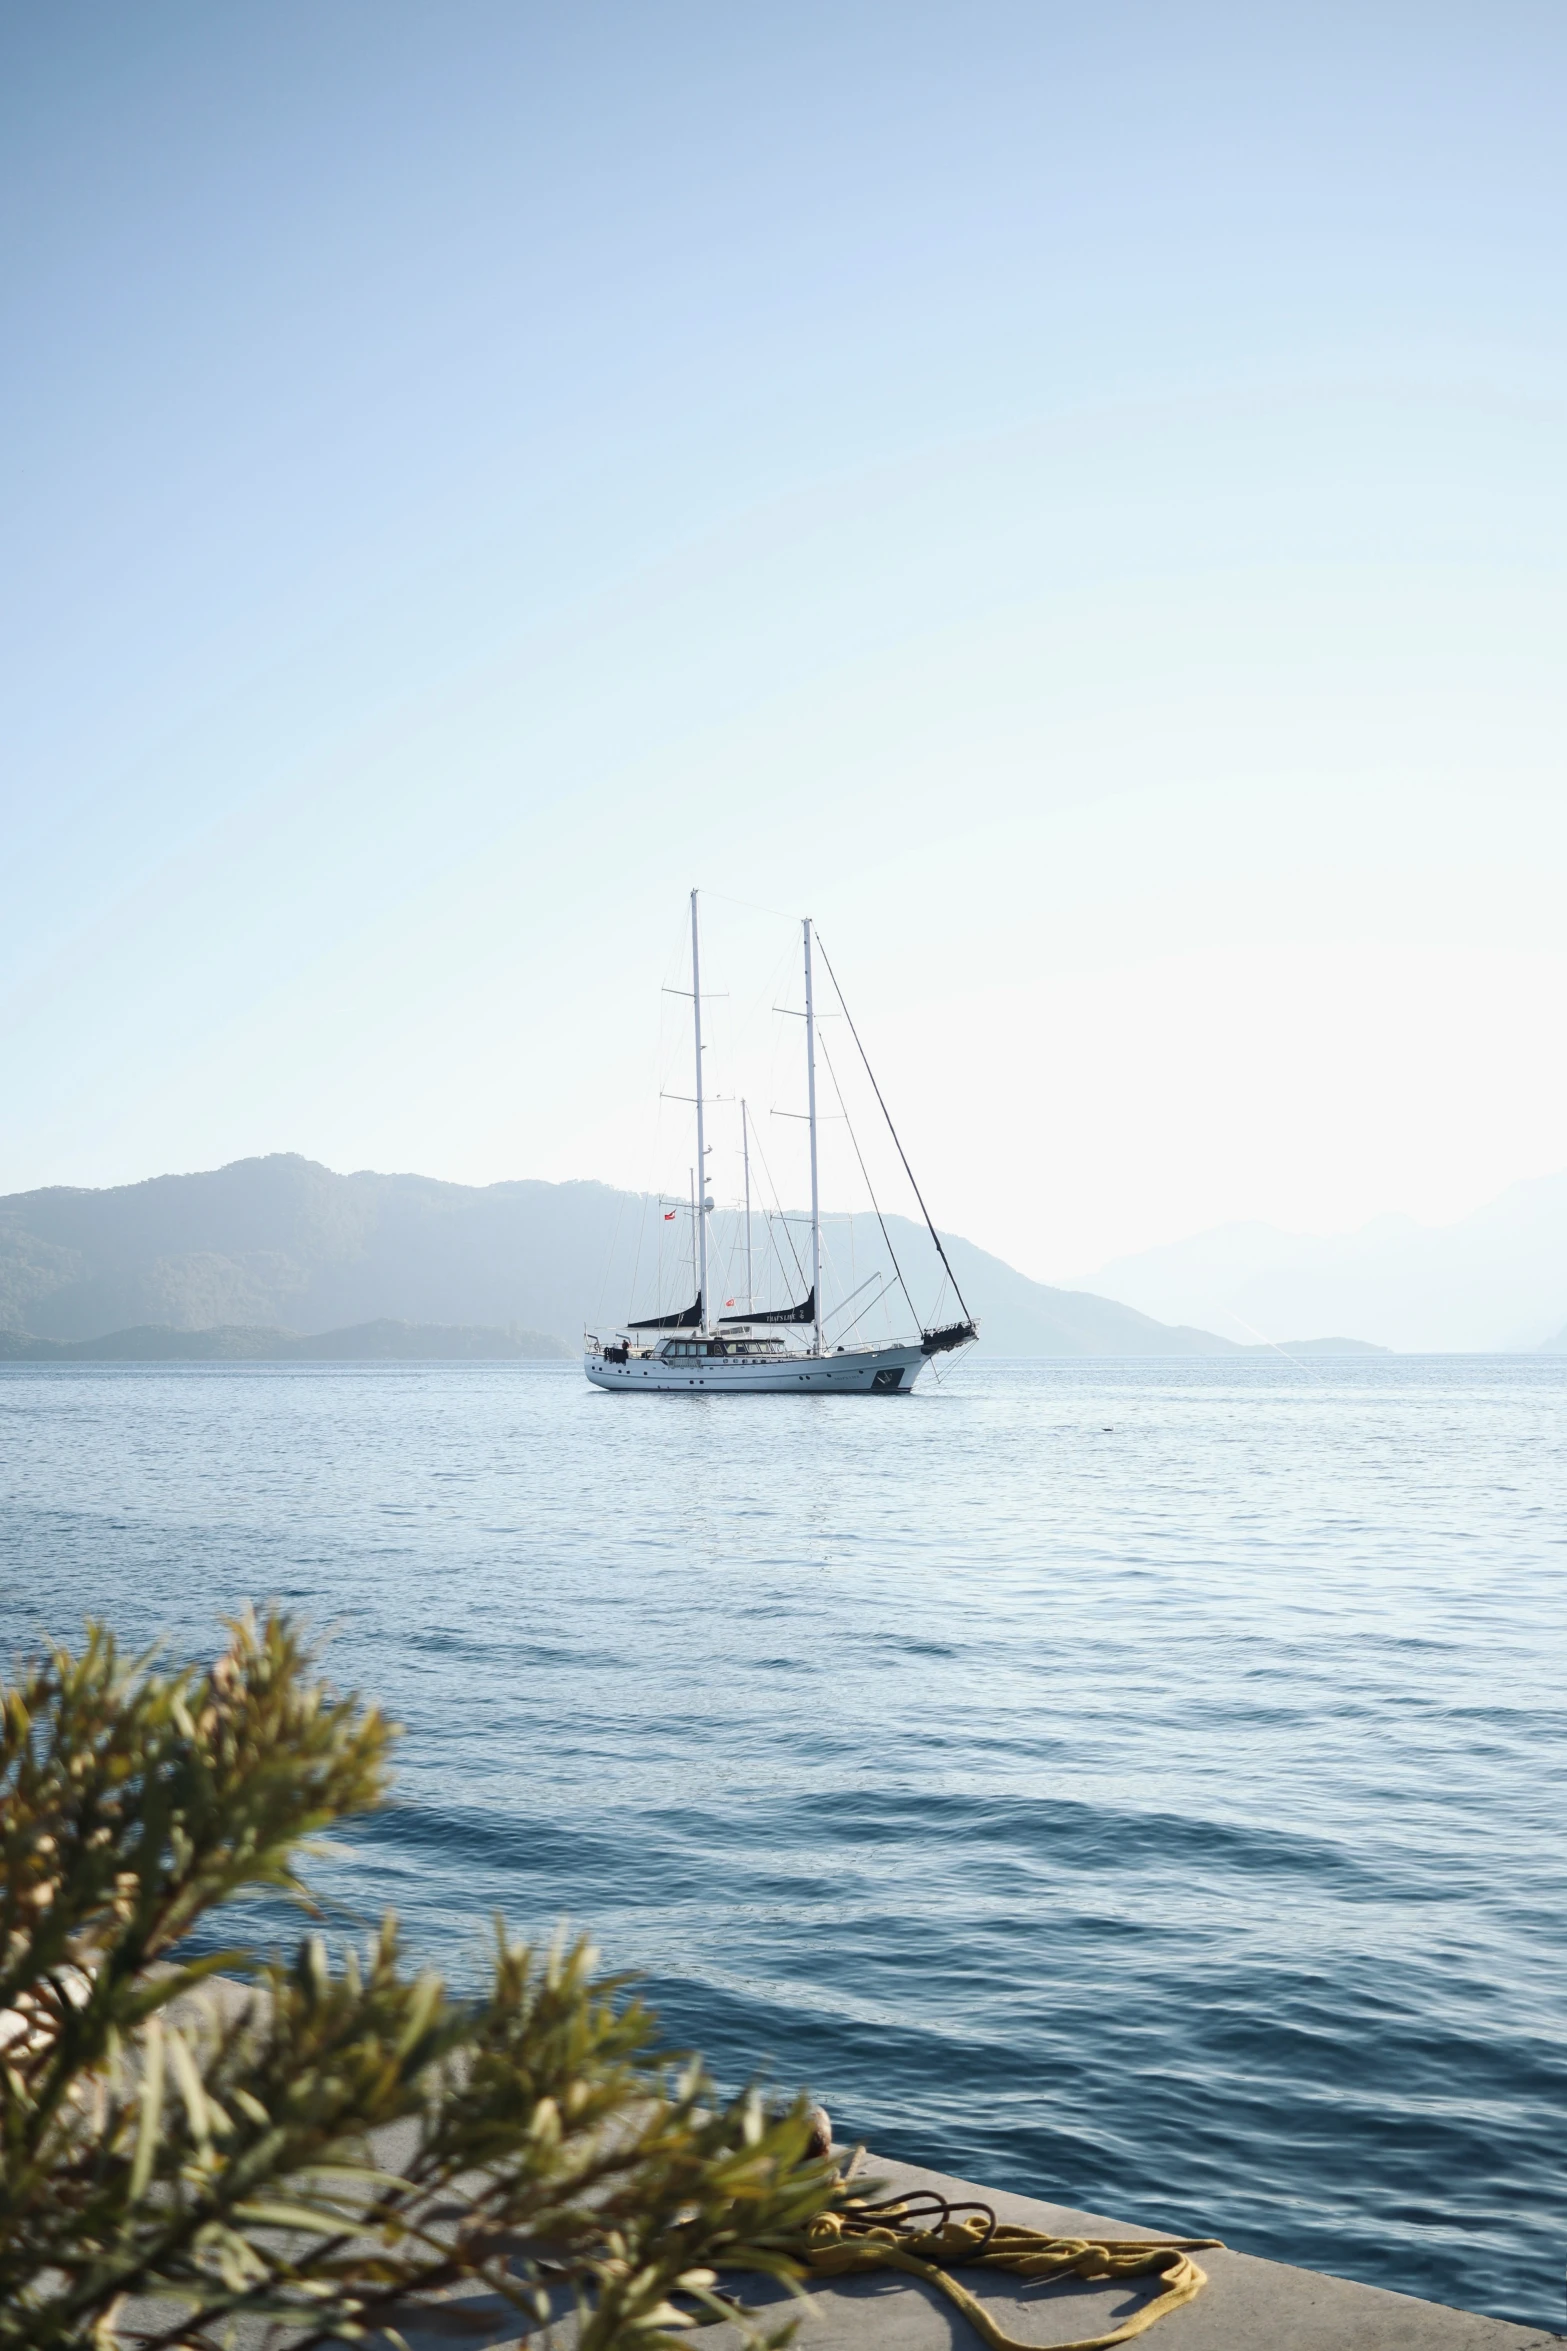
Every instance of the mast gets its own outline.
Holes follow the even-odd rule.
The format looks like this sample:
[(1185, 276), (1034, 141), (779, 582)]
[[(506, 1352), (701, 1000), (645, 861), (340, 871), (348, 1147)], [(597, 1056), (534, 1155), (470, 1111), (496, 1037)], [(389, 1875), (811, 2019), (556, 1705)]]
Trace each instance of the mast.
[(748, 1127), (746, 1100), (741, 1098), (745, 1207), (746, 1291), (746, 1305), (748, 1309), (754, 1307), (754, 1285), (752, 1265), (752, 1241), (751, 1204), (749, 1180)]
[[(708, 1321), (707, 1215), (707, 1186), (704, 1117), (700, 979), (697, 890), (691, 890), (692, 986), (695, 1053), (695, 1098), (697, 1154), (695, 1209), (698, 1256), (698, 1329), (706, 1329)], [(813, 1127), (813, 1167), (814, 1163), (814, 1131)]]
[(821, 1289), (821, 1245), (819, 1199), (814, 1015), (812, 980), (812, 923), (810, 918), (803, 918), (803, 927), (811, 1208), (812, 1299), (814, 1313), (814, 1353), (823, 1354), (823, 1327)]
[[(931, 1218), (896, 1130), (860, 1037), (848, 1009), (829, 957), (823, 946), (822, 954), (845, 1020), (856, 1045), (878, 1103), (948, 1280), (951, 1284), (964, 1319), (962, 1326), (948, 1326), (945, 1333), (925, 1333), (926, 1338), (942, 1338), (947, 1345), (965, 1343), (964, 1339), (952, 1341), (951, 1331), (962, 1328), (967, 1338), (977, 1337), (977, 1325), (968, 1310), (939, 1233)], [(912, 1312), (913, 1303), (899, 1271), (898, 1279)], [(882, 1222), (883, 1237), (891, 1255), (891, 1241)]]

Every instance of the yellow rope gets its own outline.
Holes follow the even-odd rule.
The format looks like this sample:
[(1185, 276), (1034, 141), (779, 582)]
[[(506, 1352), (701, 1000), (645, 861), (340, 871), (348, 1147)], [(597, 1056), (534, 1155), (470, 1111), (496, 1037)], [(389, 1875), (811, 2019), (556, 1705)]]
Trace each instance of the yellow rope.
[(1030, 2279), (1123, 2279), (1159, 2275), (1166, 2283), (1158, 2296), (1113, 2330), (1053, 2347), (1050, 2351), (1106, 2351), (1139, 2335), (1172, 2310), (1193, 2299), (1207, 2282), (1206, 2273), (1189, 2257), (1192, 2250), (1218, 2245), (1215, 2239), (1101, 2241), (1050, 2237), (1039, 2231), (997, 2221), (985, 2206), (959, 2221), (941, 2198), (928, 2199), (942, 2208), (939, 2226), (923, 2228), (911, 2206), (924, 2199), (906, 2198), (876, 2208), (854, 2199), (812, 2221), (799, 2252), (810, 2272), (823, 2277), (851, 2276), (890, 2267), (918, 2276), (944, 2293), (964, 2314), (991, 2351), (1039, 2351), (998, 2327), (988, 2308), (948, 2273), (958, 2266), (1009, 2273)]

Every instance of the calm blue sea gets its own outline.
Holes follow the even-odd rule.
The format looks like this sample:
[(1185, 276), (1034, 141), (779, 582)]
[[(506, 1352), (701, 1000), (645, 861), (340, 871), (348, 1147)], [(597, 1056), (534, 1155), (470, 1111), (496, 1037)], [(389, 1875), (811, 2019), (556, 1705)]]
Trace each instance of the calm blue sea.
[(1567, 2242), (1567, 1445), (1567, 1363), (1530, 1359), (989, 1365), (979, 1358), (906, 1400), (617, 1398), (589, 1390), (574, 1366), (11, 1368), (0, 1371), (0, 1641), (5, 1653), (104, 1611), (131, 1637), (207, 1650), (221, 1609), (278, 1595), (334, 1631), (335, 1674), (381, 1696), (406, 1725), (398, 1809), (360, 1828), (324, 1882), (366, 1918), (394, 1902), (418, 1951), (462, 1973), (493, 1909), (541, 1933), (563, 1912), (592, 1925), (609, 1962), (643, 1969), (674, 2038), (699, 2044), (728, 2082), (759, 2070), (824, 2097), (840, 2129), (890, 2154), (1522, 2320), (1560, 2325)]

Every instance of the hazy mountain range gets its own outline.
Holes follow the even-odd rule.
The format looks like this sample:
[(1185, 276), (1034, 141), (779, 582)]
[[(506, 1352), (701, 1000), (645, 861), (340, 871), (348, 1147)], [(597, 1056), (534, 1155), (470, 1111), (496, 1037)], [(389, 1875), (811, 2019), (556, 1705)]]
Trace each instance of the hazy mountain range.
[[(105, 1190), (53, 1188), (0, 1198), (0, 1330), (70, 1343), (116, 1334), (115, 1354), (157, 1348), (151, 1331), (203, 1333), (203, 1353), (258, 1353), (257, 1337), (322, 1334), (357, 1342), (351, 1353), (394, 1351), (363, 1340), (362, 1326), (386, 1322), (445, 1329), (452, 1353), (474, 1353), (473, 1327), (575, 1347), (586, 1322), (610, 1330), (630, 1311), (653, 1313), (691, 1300), (686, 1218), (667, 1220), (659, 1203), (596, 1183), (520, 1181), (473, 1188), (412, 1175), (338, 1174), (296, 1155), (276, 1155)], [(981, 1317), (986, 1351), (1001, 1355), (1181, 1355), (1236, 1352), (1235, 1341), (1195, 1327), (1173, 1327), (1117, 1300), (1040, 1285), (959, 1237), (947, 1237), (948, 1254), (970, 1309)], [(827, 1217), (824, 1234), (834, 1276), (823, 1293), (838, 1310), (831, 1335), (842, 1337), (892, 1274), (887, 1243), (900, 1261), (922, 1320), (949, 1319), (958, 1311), (923, 1228), (889, 1216), (885, 1243), (873, 1218)], [(795, 1221), (758, 1230), (757, 1298), (779, 1303), (805, 1292), (789, 1258), (806, 1240)], [(738, 1217), (714, 1217), (715, 1294), (744, 1282)]]
[(1351, 1235), (1328, 1239), (1292, 1235), (1265, 1224), (1235, 1224), (1107, 1264), (1091, 1277), (1096, 1288), (1153, 1316), (1200, 1322), (1239, 1339), (1273, 1338), (1298, 1329), (1343, 1331), (1397, 1350), (1471, 1351), (1567, 1347), (1567, 1172), (1515, 1184), (1489, 1205), (1452, 1225), (1431, 1228), (1401, 1215), (1383, 1215)]

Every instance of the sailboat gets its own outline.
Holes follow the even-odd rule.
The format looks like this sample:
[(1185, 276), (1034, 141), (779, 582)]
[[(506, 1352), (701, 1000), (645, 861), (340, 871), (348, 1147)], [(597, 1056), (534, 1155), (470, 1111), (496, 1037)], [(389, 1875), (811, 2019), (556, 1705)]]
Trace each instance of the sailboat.
[[(818, 1175), (817, 1042), (812, 921), (802, 920), (807, 1118), (809, 1129), (810, 1211), (809, 1289), (803, 1301), (759, 1312), (749, 1294), (742, 1311), (714, 1313), (709, 1280), (709, 1219), (714, 1207), (708, 1192), (698, 892), (691, 891), (691, 989), (695, 1057), (694, 1302), (687, 1308), (630, 1321), (607, 1340), (586, 1334), (583, 1366), (589, 1382), (603, 1389), (641, 1393), (902, 1393), (910, 1390), (931, 1358), (972, 1344), (979, 1335), (918, 1189), (830, 967), (829, 974), (960, 1311), (960, 1320), (929, 1329), (918, 1323), (907, 1339), (878, 1343), (829, 1342), (823, 1313), (821, 1216)], [(749, 1233), (749, 1164), (747, 1144), (747, 1228)]]

